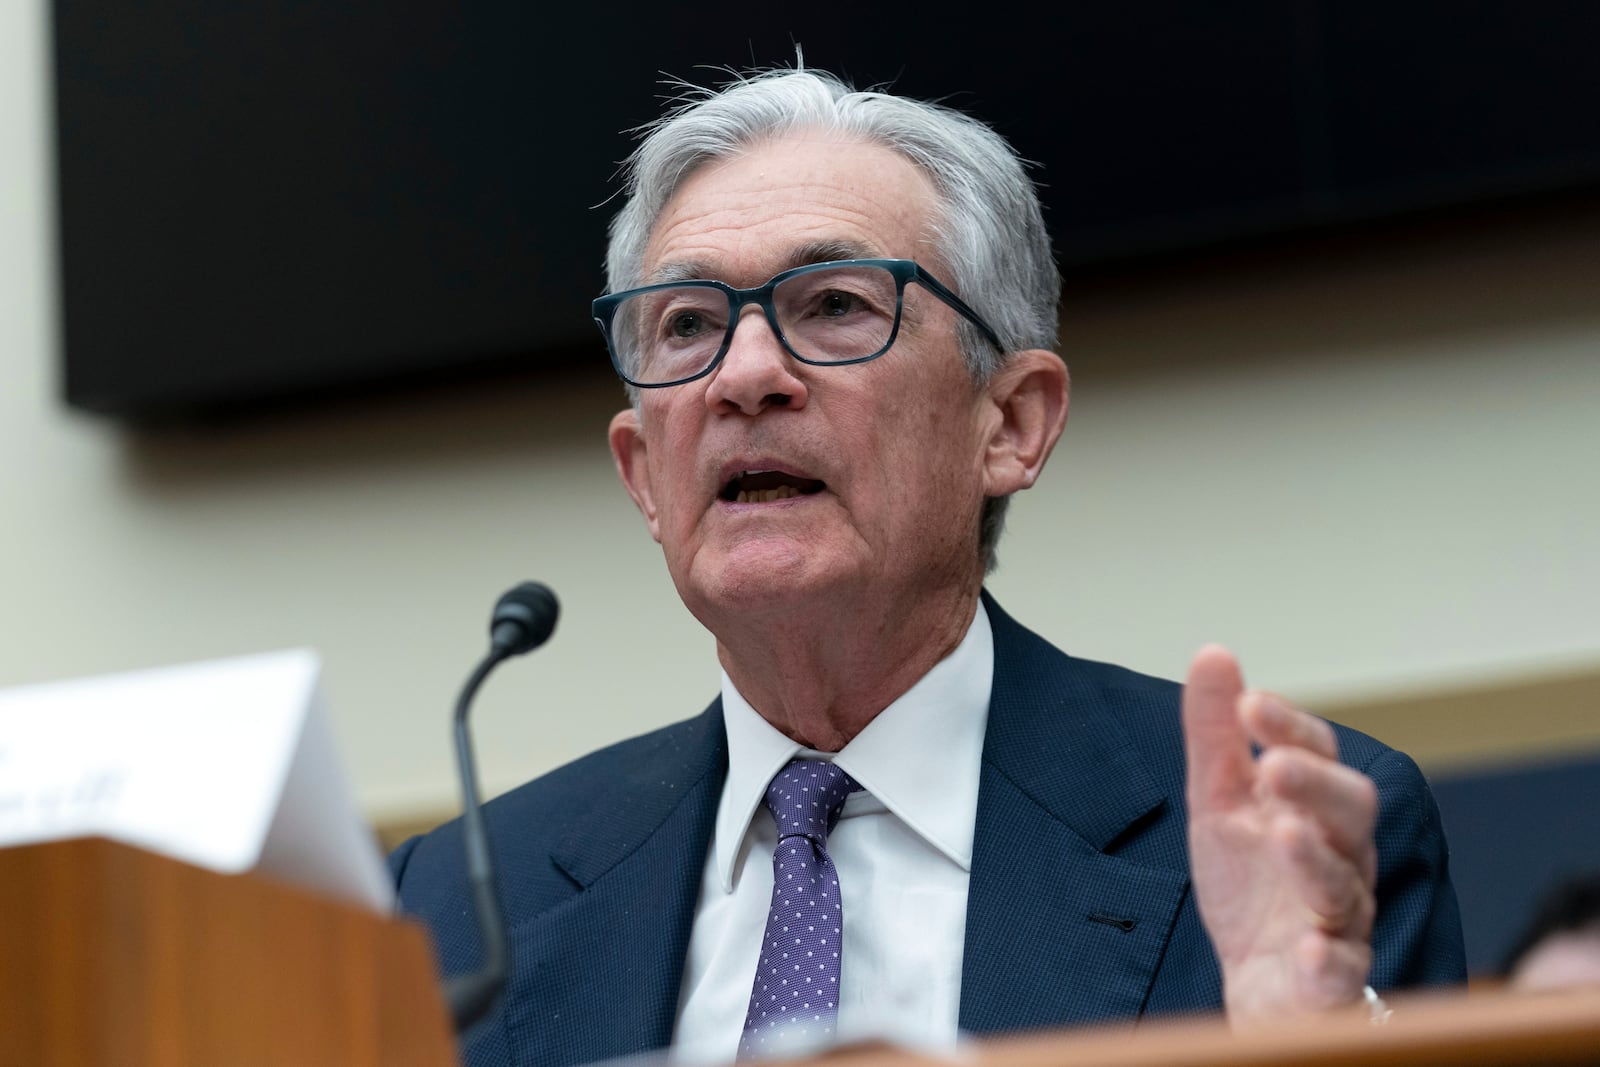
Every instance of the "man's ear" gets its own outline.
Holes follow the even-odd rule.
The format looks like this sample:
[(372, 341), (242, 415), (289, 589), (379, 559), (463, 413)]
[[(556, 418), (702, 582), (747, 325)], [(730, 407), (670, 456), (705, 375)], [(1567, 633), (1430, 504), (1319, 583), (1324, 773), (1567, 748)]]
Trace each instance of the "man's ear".
[(660, 543), (659, 525), (647, 452), (647, 445), (637, 411), (630, 407), (614, 416), (609, 426), (608, 439), (619, 476), (630, 496), (644, 517), (651, 536)]
[(986, 496), (1003, 496), (1033, 486), (1064, 428), (1068, 413), (1070, 386), (1067, 368), (1057, 353), (1036, 349), (1015, 353), (991, 379), (986, 388), (999, 416), (990, 434), (984, 455)]

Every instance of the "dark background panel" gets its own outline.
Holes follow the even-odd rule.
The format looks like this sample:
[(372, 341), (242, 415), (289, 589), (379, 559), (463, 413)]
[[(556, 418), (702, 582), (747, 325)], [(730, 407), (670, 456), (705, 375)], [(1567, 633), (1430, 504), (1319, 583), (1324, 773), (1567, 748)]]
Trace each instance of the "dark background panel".
[(1352, 0), (1320, 5), (1329, 96), (1329, 135), (1333, 185), (1350, 202), (1396, 206), (1560, 186), (1600, 172), (1600, 64), (1600, 5), (1583, 0), (1532, 0), (1516, 4), (1495, 0), (1408, 0), (1404, 3)]
[(1534, 918), (1544, 895), (1572, 879), (1600, 877), (1600, 758), (1581, 756), (1532, 762), (1513, 766), (1458, 771), (1431, 781), (1450, 846), (1451, 873), (1461, 907), (1469, 973), (1479, 976), (1495, 975)]
[(598, 292), (615, 169), (633, 142), (624, 132), (658, 115), (674, 76), (702, 84), (723, 80), (720, 68), (793, 63), (798, 40), (807, 63), (914, 96), (939, 98), (991, 121), (1034, 164), (1062, 264), (1080, 273), (1493, 196), (1582, 187), (1600, 182), (1597, 7), (1585, 3), (1283, 0), (1059, 5), (1044, 22), (1007, 7), (860, 5), (845, 12), (757, 6), (725, 18), (680, 5), (628, 2), (551, 12), (531, 4), (324, 4), (286, 0), (55, 0), (64, 379), (69, 404), (146, 419), (507, 370), (533, 373), (606, 363), (586, 306)]

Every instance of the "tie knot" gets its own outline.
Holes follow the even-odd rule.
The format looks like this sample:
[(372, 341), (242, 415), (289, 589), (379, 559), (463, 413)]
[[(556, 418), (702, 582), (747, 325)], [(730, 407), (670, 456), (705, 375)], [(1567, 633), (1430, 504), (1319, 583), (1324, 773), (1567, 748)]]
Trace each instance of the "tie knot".
[(859, 783), (830, 761), (798, 760), (790, 761), (774, 778), (766, 791), (766, 803), (776, 822), (779, 839), (795, 835), (804, 835), (820, 847), (825, 847), (827, 836), (836, 821), (848, 794), (860, 788)]

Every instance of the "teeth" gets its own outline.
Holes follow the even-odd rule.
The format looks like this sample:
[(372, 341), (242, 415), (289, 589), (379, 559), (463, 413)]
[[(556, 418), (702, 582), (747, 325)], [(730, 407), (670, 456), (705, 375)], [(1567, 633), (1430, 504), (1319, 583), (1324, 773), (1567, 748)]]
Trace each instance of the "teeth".
[(740, 491), (736, 497), (736, 502), (743, 503), (766, 503), (802, 495), (793, 486), (782, 486), (774, 489), (751, 491)]

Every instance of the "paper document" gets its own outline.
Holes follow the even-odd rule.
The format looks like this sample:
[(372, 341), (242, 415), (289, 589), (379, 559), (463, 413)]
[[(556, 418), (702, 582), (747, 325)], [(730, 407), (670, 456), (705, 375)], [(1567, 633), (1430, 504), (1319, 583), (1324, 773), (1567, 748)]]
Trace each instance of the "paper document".
[(253, 870), (386, 912), (393, 908), (393, 890), (376, 843), (359, 814), (335, 751), (318, 686), (319, 660), (310, 650), (295, 650), (0, 691), (0, 847), (87, 836), (103, 836), (223, 873)]

